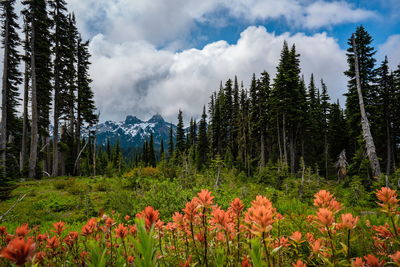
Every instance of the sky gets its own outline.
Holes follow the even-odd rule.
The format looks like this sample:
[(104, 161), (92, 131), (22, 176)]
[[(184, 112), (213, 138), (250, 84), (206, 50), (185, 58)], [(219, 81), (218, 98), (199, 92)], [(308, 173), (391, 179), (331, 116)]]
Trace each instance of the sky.
[(176, 122), (178, 109), (182, 109), (186, 120), (192, 117), (199, 118), (204, 104), (208, 104), (211, 93), (219, 88), (219, 84), (236, 75), (248, 87), (253, 72), (257, 76), (265, 70), (274, 77), (283, 43), (285, 39), (290, 45), (295, 44), (300, 56), (302, 72), (307, 82), (312, 72), (317, 80), (323, 79), (328, 86), (332, 101), (339, 99), (343, 105), (347, 80), (343, 73), (347, 67), (346, 57), (347, 41), (358, 25), (363, 25), (374, 39), (373, 45), (377, 51), (376, 57), (379, 64), (386, 54), (393, 69), (400, 63), (400, 0), (200, 0), (66, 0), (69, 10), (75, 13), (79, 29), (85, 39), (90, 39), (92, 87), (94, 91), (96, 104), (100, 112), (100, 120), (123, 120), (128, 115), (133, 115), (145, 120), (158, 113), (170, 122)]

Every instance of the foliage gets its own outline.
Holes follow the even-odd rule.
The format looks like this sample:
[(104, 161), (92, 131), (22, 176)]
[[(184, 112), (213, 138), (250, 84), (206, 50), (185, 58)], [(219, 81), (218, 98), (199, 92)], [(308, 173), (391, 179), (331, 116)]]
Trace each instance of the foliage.
[(280, 213), (284, 208), (279, 200), (274, 204), (270, 200), (276, 192), (266, 192), (267, 197), (259, 195), (246, 204), (238, 198), (233, 199), (224, 209), (214, 201), (214, 197), (210, 191), (203, 189), (179, 208), (166, 223), (161, 220), (159, 211), (150, 206), (146, 206), (135, 215), (136, 219), (131, 216), (118, 213), (110, 215), (102, 213), (80, 225), (67, 225), (64, 221), (59, 221), (45, 227), (31, 227), (27, 224), (0, 227), (1, 266), (32, 264), (36, 266), (131, 266), (233, 266), (237, 265), (248, 266), (342, 266), (400, 266), (399, 220), (397, 215), (400, 207), (397, 192), (387, 187), (383, 187), (374, 193), (380, 210), (372, 216), (356, 216), (349, 212), (329, 191), (321, 190), (314, 195), (313, 207), (303, 204), (308, 210), (304, 210), (295, 215), (290, 210)]

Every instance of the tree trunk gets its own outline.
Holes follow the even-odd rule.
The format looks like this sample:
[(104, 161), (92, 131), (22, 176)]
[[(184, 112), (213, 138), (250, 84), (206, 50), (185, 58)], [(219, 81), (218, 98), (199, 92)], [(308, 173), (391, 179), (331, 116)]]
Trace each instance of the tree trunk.
[(282, 152), (281, 141), (280, 130), (279, 119), (277, 119), (277, 139), (278, 143), (279, 155), (279, 161), (282, 162), (283, 158)]
[[(25, 55), (25, 62), (24, 83), (24, 89), (23, 110), (23, 129), (21, 145), (21, 153), (20, 172), (22, 173), (24, 169), (26, 160), (27, 152), (28, 125), (29, 121), (28, 120), (28, 113), (29, 91), (29, 65), (27, 61), (28, 59), (29, 53), (28, 55), (28, 50), (26, 48)], [(29, 41), (28, 28), (27, 23), (25, 20), (25, 42), (27, 45)]]
[(387, 139), (386, 141), (387, 151), (386, 168), (386, 175), (390, 175), (391, 169), (391, 158), (392, 152), (391, 141), (390, 124), (389, 120), (387, 118), (386, 121), (386, 135)]
[(324, 134), (324, 149), (325, 165), (325, 178), (329, 177), (328, 176), (328, 153), (329, 145), (327, 141), (327, 133), (325, 129)]
[[(80, 128), (81, 130), (80, 113), (78, 109), (78, 111), (76, 123), (76, 130), (75, 134), (76, 134), (75, 138), (76, 146), (76, 151), (79, 152), (81, 149), (81, 141), (80, 134), (81, 136)], [(80, 157), (78, 153), (77, 157), (77, 159), (74, 170), (74, 174), (79, 176), (81, 174), (80, 171)]]
[(8, 83), (8, 66), (9, 48), (8, 50), (9, 42), (9, 19), (6, 10), (4, 41), (4, 61), (3, 70), (2, 93), (2, 107), (1, 130), (0, 134), (1, 136), (0, 144), (2, 170), (3, 178), (6, 178), (7, 174), (6, 167), (6, 161), (7, 139), (7, 113)]
[(36, 75), (35, 56), (35, 44), (34, 46), (35, 38), (35, 18), (33, 18), (31, 29), (32, 33), (31, 40), (31, 69), (32, 91), (32, 101), (31, 105), (32, 113), (31, 140), (30, 148), (29, 167), (29, 178), (34, 178), (36, 175), (37, 156), (38, 138), (38, 118), (37, 95)]
[(287, 146), (286, 139), (286, 115), (284, 112), (283, 117), (282, 131), (283, 133), (282, 132), (283, 140), (283, 146), (284, 160), (285, 164), (288, 164)]
[(381, 172), (380, 167), (379, 160), (377, 156), (376, 150), (373, 138), (371, 134), (369, 122), (367, 116), (365, 109), (363, 98), (359, 72), (358, 53), (355, 39), (353, 34), (352, 40), (354, 55), (355, 72), (357, 88), (358, 95), (359, 99), (359, 103), (361, 115), (361, 121), (363, 133), (364, 140), (366, 145), (367, 154), (370, 162), (374, 178), (376, 179), (380, 179)]
[(265, 140), (264, 133), (261, 133), (261, 147), (260, 151), (261, 149), (260, 156), (260, 167), (265, 167)]
[(58, 92), (56, 90), (55, 95), (54, 115), (53, 142), (53, 157), (52, 172), (52, 176), (54, 177), (58, 176), (59, 170), (59, 152), (58, 148), (59, 136), (59, 125), (58, 106), (58, 102), (57, 100), (58, 96)]

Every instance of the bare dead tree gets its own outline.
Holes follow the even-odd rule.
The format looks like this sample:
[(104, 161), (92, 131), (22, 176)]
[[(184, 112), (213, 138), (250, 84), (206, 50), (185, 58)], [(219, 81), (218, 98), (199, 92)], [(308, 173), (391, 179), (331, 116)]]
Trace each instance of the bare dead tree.
[(364, 141), (366, 146), (367, 153), (371, 166), (374, 178), (376, 179), (380, 179), (381, 173), (380, 165), (375, 146), (373, 138), (371, 133), (368, 118), (365, 109), (360, 79), (359, 66), (358, 57), (357, 46), (354, 35), (352, 37), (352, 41), (354, 56), (355, 72), (357, 89), (359, 101), (360, 110), (361, 114), (361, 121)]

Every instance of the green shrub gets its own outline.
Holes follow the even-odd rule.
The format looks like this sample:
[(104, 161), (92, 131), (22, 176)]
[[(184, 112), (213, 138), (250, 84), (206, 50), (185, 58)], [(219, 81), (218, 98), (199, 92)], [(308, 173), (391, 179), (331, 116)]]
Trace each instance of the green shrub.
[(75, 185), (75, 179), (73, 178), (69, 178), (67, 179), (58, 179), (53, 182), (53, 185), (54, 189), (59, 190), (64, 190), (71, 187)]

